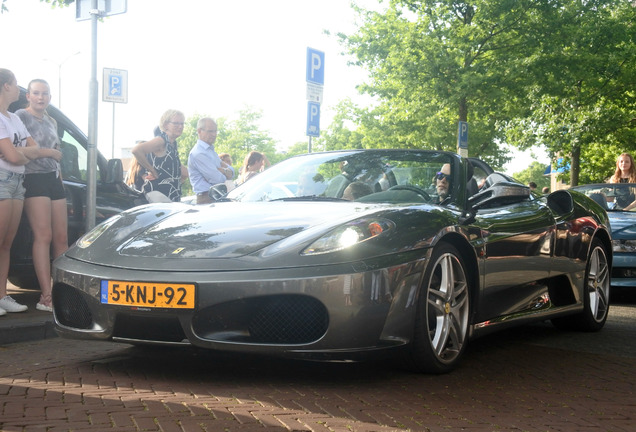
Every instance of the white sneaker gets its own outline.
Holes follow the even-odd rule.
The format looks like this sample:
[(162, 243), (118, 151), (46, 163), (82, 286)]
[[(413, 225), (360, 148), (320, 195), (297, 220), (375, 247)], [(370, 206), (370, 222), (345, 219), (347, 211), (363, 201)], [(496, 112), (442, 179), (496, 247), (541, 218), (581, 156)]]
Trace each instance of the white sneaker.
[(36, 305), (36, 309), (41, 311), (52, 312), (53, 310), (53, 308), (42, 303), (37, 303)]
[(0, 300), (0, 309), (4, 309), (7, 312), (13, 313), (14, 312), (22, 312), (27, 310), (29, 308), (25, 305), (22, 305), (16, 302), (14, 299), (7, 295)]
[(0, 308), (0, 316), (6, 315), (6, 311), (4, 309)]

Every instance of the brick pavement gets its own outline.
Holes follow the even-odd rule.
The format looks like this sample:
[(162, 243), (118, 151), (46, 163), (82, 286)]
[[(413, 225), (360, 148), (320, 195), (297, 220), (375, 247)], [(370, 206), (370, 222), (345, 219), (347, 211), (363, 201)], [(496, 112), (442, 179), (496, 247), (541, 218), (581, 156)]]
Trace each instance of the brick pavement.
[[(243, 356), (227, 356), (191, 349), (140, 348), (117, 344), (68, 340), (54, 337), (37, 337), (30, 341), (0, 344), (0, 431), (101, 431), (116, 428), (122, 431), (343, 431), (370, 432), (401, 431), (525, 431), (529, 432), (550, 431), (623, 432), (636, 430), (636, 378), (636, 325), (633, 305), (613, 307), (606, 328), (598, 334), (562, 333), (547, 325), (530, 326), (474, 341), (461, 367), (449, 375), (433, 376), (410, 374), (382, 363), (313, 363)], [(10, 321), (0, 321), (0, 336), (20, 320), (26, 326), (39, 327), (53, 318), (31, 308), (28, 316), (11, 316)]]
[(623, 432), (636, 430), (636, 398), (634, 393), (636, 357), (619, 352), (608, 354), (558, 348), (563, 334), (547, 326), (538, 326), (476, 341), (461, 367), (450, 375), (434, 376), (408, 374), (382, 363), (320, 363), (267, 359), (245, 356), (223, 356), (197, 350), (142, 348), (116, 344), (54, 339), (0, 346), (0, 429), (4, 431), (102, 431), (116, 427), (122, 431), (421, 431), (606, 431)]

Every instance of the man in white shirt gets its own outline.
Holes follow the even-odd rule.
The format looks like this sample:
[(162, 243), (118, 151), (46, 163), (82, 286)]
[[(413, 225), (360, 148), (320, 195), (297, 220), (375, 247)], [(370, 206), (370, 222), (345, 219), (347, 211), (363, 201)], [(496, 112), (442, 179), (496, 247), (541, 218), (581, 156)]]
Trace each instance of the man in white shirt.
[(190, 152), (188, 159), (188, 167), (190, 180), (193, 190), (197, 197), (197, 204), (203, 204), (210, 203), (209, 191), (210, 187), (217, 184), (224, 183), (226, 179), (231, 179), (234, 174), (233, 168), (221, 160), (215, 150), (214, 145), (217, 134), (217, 123), (211, 118), (206, 117), (199, 119), (197, 125), (198, 141)]

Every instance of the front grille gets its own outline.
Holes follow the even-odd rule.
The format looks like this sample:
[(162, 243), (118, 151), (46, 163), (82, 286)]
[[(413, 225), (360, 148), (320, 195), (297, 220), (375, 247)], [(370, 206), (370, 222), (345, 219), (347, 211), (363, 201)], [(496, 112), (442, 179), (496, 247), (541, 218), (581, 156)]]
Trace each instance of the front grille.
[(60, 324), (67, 327), (81, 329), (88, 329), (92, 328), (93, 322), (92, 315), (86, 302), (77, 290), (65, 284), (57, 284), (53, 286), (52, 295), (55, 317)]
[(113, 338), (119, 338), (163, 342), (181, 342), (187, 338), (177, 317), (137, 316), (129, 315), (122, 313), (117, 315), (113, 333)]
[(313, 342), (321, 338), (328, 329), (328, 312), (322, 303), (314, 298), (300, 295), (280, 295), (268, 297), (253, 298), (220, 304), (200, 311), (193, 319), (193, 330), (201, 338), (210, 340), (240, 342), (245, 343), (302, 344)]

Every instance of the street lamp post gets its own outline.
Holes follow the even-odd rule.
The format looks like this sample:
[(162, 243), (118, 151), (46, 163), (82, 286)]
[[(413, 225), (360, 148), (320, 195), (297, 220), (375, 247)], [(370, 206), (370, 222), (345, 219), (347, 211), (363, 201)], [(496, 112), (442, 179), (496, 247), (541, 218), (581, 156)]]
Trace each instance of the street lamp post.
[(61, 71), (62, 65), (68, 61), (71, 57), (78, 55), (82, 52), (79, 51), (73, 54), (72, 54), (65, 58), (62, 62), (58, 63), (50, 59), (45, 58), (44, 60), (52, 63), (58, 66), (58, 107), (61, 111), (61, 102), (62, 86)]

